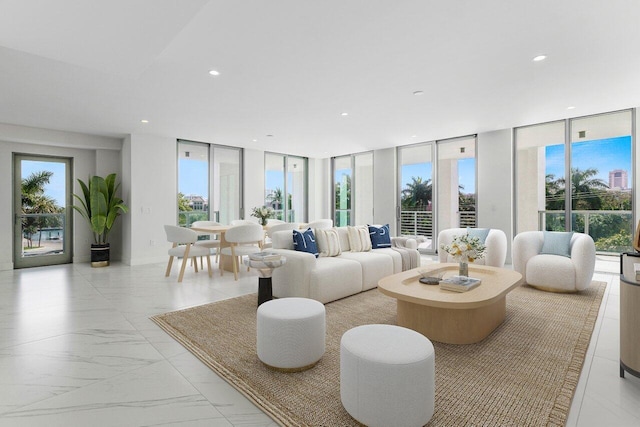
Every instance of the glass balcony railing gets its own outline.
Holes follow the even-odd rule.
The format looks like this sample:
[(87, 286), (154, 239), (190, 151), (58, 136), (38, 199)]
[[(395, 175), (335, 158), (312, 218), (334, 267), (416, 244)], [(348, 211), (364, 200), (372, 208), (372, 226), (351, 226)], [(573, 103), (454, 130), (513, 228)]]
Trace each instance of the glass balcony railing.
[[(580, 232), (590, 235), (594, 240), (597, 253), (618, 253), (632, 250), (632, 243), (634, 227), (632, 211), (620, 210), (573, 210), (571, 218), (571, 229), (576, 232)], [(565, 231), (565, 211), (539, 211), (539, 230), (556, 231)]]

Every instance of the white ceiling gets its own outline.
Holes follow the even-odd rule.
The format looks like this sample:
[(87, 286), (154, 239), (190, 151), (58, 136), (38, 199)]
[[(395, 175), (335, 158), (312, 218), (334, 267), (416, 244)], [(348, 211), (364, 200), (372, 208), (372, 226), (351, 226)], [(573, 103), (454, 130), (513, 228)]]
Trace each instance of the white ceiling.
[[(110, 136), (144, 133), (315, 157), (326, 157), (640, 106), (640, 0), (401, 0), (209, 0), (0, 0), (0, 122)], [(532, 62), (533, 56), (547, 54), (546, 61)], [(207, 74), (211, 68), (221, 72), (216, 78)]]

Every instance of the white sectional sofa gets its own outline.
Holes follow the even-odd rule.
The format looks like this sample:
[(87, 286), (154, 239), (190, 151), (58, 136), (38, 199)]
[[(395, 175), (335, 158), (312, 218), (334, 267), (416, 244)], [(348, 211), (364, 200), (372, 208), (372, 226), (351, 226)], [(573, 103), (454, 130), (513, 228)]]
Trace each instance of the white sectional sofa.
[(305, 297), (326, 303), (374, 288), (380, 279), (389, 275), (403, 271), (403, 264), (406, 269), (419, 266), (420, 258), (417, 249), (417, 243), (414, 239), (392, 238), (392, 246), (397, 245), (397, 247), (373, 249), (365, 252), (351, 252), (347, 227), (337, 227), (340, 243), (341, 254), (337, 256), (321, 256), (317, 258), (312, 254), (294, 250), (292, 231), (281, 231), (273, 234), (272, 239), (273, 251), (284, 255), (287, 259), (286, 263), (272, 272), (273, 297)]

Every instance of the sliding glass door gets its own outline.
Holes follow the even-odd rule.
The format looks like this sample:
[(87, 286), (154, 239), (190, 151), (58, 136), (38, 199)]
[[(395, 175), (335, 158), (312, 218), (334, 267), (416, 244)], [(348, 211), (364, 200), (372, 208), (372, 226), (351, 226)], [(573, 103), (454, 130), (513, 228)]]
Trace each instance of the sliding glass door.
[(601, 252), (618, 252), (630, 250), (634, 228), (632, 206), (632, 185), (633, 179), (632, 146), (633, 115), (631, 110), (620, 111), (515, 129), (516, 157), (516, 189), (517, 199), (516, 228), (517, 232), (532, 230), (563, 230), (581, 232), (591, 235), (596, 243), (596, 249)]
[(287, 222), (307, 222), (307, 158), (271, 153), (265, 153), (265, 205), (273, 208), (275, 212), (275, 218)]
[(211, 220), (226, 224), (233, 220), (241, 218), (242, 200), (242, 150), (238, 148), (179, 140), (177, 145), (178, 153), (178, 191), (177, 200), (179, 225), (188, 227), (194, 222), (200, 220)]
[(364, 225), (373, 223), (373, 205), (374, 201), (373, 180), (373, 152), (355, 154), (333, 158), (334, 217), (334, 226), (359, 225)]

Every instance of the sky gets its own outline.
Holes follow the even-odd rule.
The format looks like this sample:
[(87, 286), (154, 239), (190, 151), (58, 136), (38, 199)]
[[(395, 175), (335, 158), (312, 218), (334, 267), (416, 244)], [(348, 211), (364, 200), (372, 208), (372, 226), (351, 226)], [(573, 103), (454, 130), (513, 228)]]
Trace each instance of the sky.
[[(571, 146), (572, 155), (571, 164), (572, 168), (578, 168), (582, 170), (589, 168), (595, 168), (599, 171), (596, 177), (608, 184), (609, 180), (609, 172), (616, 169), (627, 170), (630, 185), (632, 184), (631, 151), (631, 136), (621, 137), (575, 143)], [(564, 144), (546, 146), (546, 174), (553, 174), (556, 178), (564, 176)]]
[(49, 162), (26, 160), (22, 160), (21, 167), (21, 178), (24, 179), (28, 177), (33, 173), (43, 171), (53, 172), (48, 185), (45, 186), (45, 193), (54, 199), (58, 205), (64, 207), (66, 203), (65, 200), (65, 164), (58, 162)]
[[(466, 158), (458, 160), (459, 183), (464, 187), (463, 193), (475, 193), (475, 158)], [(432, 163), (422, 163), (420, 164), (411, 164), (402, 166), (402, 188), (406, 187), (407, 183), (413, 182), (412, 177), (422, 177), (423, 181), (432, 178)]]

